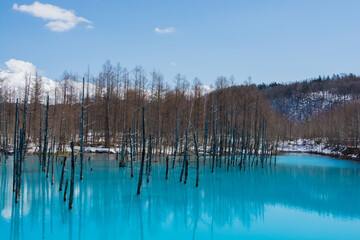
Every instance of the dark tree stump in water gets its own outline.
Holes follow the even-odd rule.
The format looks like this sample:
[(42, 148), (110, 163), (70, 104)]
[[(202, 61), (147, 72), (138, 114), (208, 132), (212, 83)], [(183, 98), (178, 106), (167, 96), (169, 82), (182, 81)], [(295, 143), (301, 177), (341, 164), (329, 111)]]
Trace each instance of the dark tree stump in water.
[(126, 167), (126, 162), (123, 160), (122, 159), (119, 163), (119, 167)]
[(166, 179), (168, 179), (169, 167), (169, 156), (167, 156), (166, 159)]

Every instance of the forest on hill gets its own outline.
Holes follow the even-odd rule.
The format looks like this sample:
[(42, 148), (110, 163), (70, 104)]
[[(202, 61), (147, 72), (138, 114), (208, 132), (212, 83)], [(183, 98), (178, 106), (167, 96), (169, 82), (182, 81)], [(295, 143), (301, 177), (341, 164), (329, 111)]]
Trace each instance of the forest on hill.
[(353, 74), (338, 74), (331, 76), (325, 76), (297, 82), (284, 84), (274, 83), (268, 85), (264, 84), (257, 85), (266, 99), (270, 101), (275, 111), (279, 111), (290, 120), (291, 127), (290, 132), (284, 133), (283, 137), (289, 139), (297, 139), (301, 138), (308, 139), (323, 139), (332, 145), (340, 145), (357, 147), (359, 139), (359, 129), (360, 125), (359, 118), (360, 77)]
[[(278, 135), (280, 140), (302, 139), (321, 139), (332, 145), (358, 146), (359, 137), (359, 101), (360, 86), (359, 77), (352, 74), (324, 77), (287, 84), (276, 83), (255, 85), (251, 84), (236, 85), (231, 78), (221, 76), (216, 79), (215, 88), (210, 90), (202, 85), (199, 79), (195, 78), (191, 83), (181, 73), (175, 76), (174, 87), (170, 87), (165, 81), (161, 73), (157, 71), (147, 72), (141, 67), (137, 67), (130, 71), (107, 61), (97, 76), (84, 75), (84, 146), (120, 147), (132, 140), (141, 146), (142, 118), (142, 109), (146, 107), (146, 135), (152, 135), (155, 147), (174, 150), (179, 144), (179, 153), (183, 151), (186, 132), (195, 132), (199, 143), (212, 145), (214, 141), (225, 148), (235, 141), (239, 144), (245, 142), (249, 151), (255, 151), (262, 137), (274, 148)], [(48, 112), (49, 136), (56, 139), (58, 149), (63, 149), (72, 139), (79, 145), (80, 127), (82, 114), (81, 99), (82, 94), (81, 79), (75, 75), (65, 72), (49, 97), (50, 101)], [(20, 120), (24, 115), (24, 100), (28, 99), (27, 112), (27, 140), (37, 148), (42, 140), (45, 122), (47, 93), (45, 92), (41, 76), (26, 76), (24, 83), (24, 90), (18, 104)], [(2, 145), (11, 144), (15, 127), (15, 90), (7, 87), (3, 78), (1, 104), (1, 127)]]

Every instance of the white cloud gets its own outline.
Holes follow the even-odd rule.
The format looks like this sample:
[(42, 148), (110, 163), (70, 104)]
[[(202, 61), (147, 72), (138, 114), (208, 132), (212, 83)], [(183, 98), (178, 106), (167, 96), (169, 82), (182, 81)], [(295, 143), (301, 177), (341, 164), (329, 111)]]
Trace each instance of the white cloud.
[(6, 79), (5, 80), (6, 84), (10, 87), (16, 87), (16, 88), (20, 86), (23, 87), (25, 86), (25, 77), (28, 75), (35, 75), (36, 71), (36, 68), (32, 63), (14, 59), (11, 59), (5, 62), (7, 69), (8, 70), (0, 70), (0, 78)]
[(176, 66), (176, 63), (175, 62), (171, 62), (171, 66), (174, 66), (172, 67)]
[(167, 34), (172, 33), (176, 30), (172, 27), (168, 27), (163, 29), (161, 29), (157, 27), (156, 27), (154, 31), (157, 33), (162, 34)]
[(7, 71), (14, 73), (23, 73), (34, 74), (36, 71), (36, 67), (30, 62), (26, 62), (21, 60), (11, 59), (5, 62), (5, 64), (9, 70)]
[[(11, 59), (5, 62), (6, 69), (0, 69), (0, 73), (1, 85), (7, 88), (8, 90), (13, 91), (10, 101), (18, 98), (19, 99), (23, 98), (23, 95), (26, 83), (26, 79), (30, 79), (31, 83), (33, 85), (36, 74), (38, 71), (34, 64), (21, 60)], [(44, 76), (41, 76), (42, 83), (42, 87), (44, 94), (50, 94), (50, 99), (52, 102), (51, 96), (55, 96), (55, 88), (61, 89), (63, 82), (58, 82)], [(76, 93), (80, 93), (82, 89), (82, 82), (78, 82), (73, 80), (69, 80), (68, 82), (72, 87)], [(95, 87), (93, 84), (89, 83), (90, 96), (95, 91)]]
[(79, 22), (91, 23), (90, 21), (84, 18), (75, 15), (74, 11), (61, 8), (54, 5), (48, 4), (43, 4), (39, 2), (35, 1), (32, 5), (19, 5), (15, 3), (13, 5), (13, 9), (19, 11), (23, 12), (28, 13), (33, 16), (41, 18), (49, 21), (45, 26), (52, 31), (61, 32), (69, 30), (75, 27)]
[[(3, 70), (0, 69), (0, 79), (4, 79), (3, 84), (7, 87), (14, 90), (18, 90), (18, 93), (22, 91), (25, 87), (26, 82), (25, 78), (31, 77), (29, 78), (34, 80), (37, 70), (36, 66), (30, 62), (23, 61), (21, 60), (11, 59), (5, 62), (7, 69)], [(44, 84), (44, 90), (48, 92), (55, 86), (55, 81), (45, 77), (41, 77)]]

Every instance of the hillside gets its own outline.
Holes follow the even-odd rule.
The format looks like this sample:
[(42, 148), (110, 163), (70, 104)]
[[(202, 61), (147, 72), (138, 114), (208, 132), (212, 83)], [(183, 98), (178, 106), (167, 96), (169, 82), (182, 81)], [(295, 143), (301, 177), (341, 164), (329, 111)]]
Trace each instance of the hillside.
[(263, 84), (258, 85), (258, 87), (264, 95), (271, 103), (275, 110), (279, 110), (282, 114), (286, 115), (290, 119), (296, 121), (309, 119), (311, 117), (323, 111), (329, 111), (338, 107), (346, 103), (356, 102), (360, 95), (360, 77), (352, 74), (334, 75), (331, 77), (319, 77), (315, 79), (306, 80), (293, 83), (286, 84), (272, 83), (267, 85)]

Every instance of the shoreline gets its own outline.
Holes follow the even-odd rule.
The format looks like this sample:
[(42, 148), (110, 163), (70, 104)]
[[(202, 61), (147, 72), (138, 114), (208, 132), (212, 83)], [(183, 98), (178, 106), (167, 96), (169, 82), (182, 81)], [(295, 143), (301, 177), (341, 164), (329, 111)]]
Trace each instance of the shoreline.
[(304, 153), (314, 155), (324, 156), (331, 157), (344, 160), (349, 160), (357, 162), (360, 162), (360, 149), (352, 146), (342, 146), (336, 147), (328, 145), (322, 142), (320, 143), (315, 143), (314, 140), (308, 140), (301, 139), (294, 141), (284, 141), (281, 145), (279, 149), (280, 154), (293, 153)]

